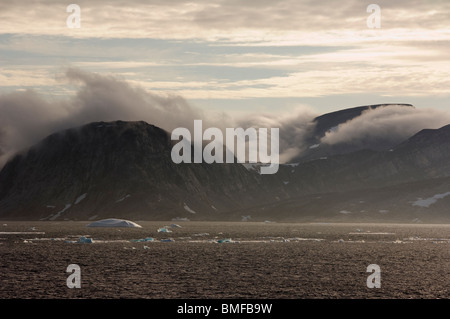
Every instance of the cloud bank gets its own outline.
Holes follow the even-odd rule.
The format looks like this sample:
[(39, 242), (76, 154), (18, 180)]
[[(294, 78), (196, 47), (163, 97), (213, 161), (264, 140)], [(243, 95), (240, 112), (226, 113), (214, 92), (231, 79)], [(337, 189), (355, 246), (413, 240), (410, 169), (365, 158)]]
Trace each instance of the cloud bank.
[(321, 139), (321, 143), (329, 144), (333, 145), (343, 143), (352, 144), (353, 146), (360, 147), (377, 144), (382, 145), (394, 145), (403, 141), (425, 128), (430, 129), (437, 129), (450, 123), (450, 112), (446, 111), (429, 108), (419, 109), (396, 105), (389, 106), (366, 110), (360, 116), (340, 125), (336, 130), (330, 131)]
[[(79, 0), (77, 2), (81, 9), (81, 29), (67, 30), (66, 20), (69, 15), (66, 11), (68, 4), (55, 0), (36, 0), (31, 3), (24, 1), (1, 1), (0, 6), (0, 18), (3, 23), (0, 33), (67, 35), (75, 37), (109, 37), (122, 38), (126, 37), (143, 38), (204, 39), (209, 40), (221, 38), (236, 42), (276, 40), (281, 33), (292, 41), (309, 32), (319, 32), (326, 30), (336, 40), (336, 31), (365, 29), (368, 3), (357, 0), (350, 0), (338, 6), (334, 0), (315, 1), (309, 0), (288, 0), (272, 1), (250, 0), (245, 1), (237, 0), (222, 1), (218, 0), (201, 0), (193, 2), (184, 0), (166, 1), (155, 0), (149, 1), (137, 0), (112, 2), (104, 0), (95, 1)], [(404, 28), (444, 30), (448, 28), (448, 16), (450, 9), (449, 1), (435, 0), (400, 0), (396, 1), (380, 0), (376, 2), (382, 9), (382, 27), (393, 31)], [(316, 40), (310, 37), (310, 41)]]
[(315, 115), (312, 111), (304, 109), (297, 110), (295, 114), (282, 114), (275, 117), (270, 115), (248, 114), (244, 117), (234, 118), (222, 112), (207, 111), (191, 105), (183, 97), (176, 95), (161, 96), (151, 93), (138, 86), (133, 85), (116, 77), (86, 72), (79, 69), (69, 68), (61, 80), (68, 81), (77, 87), (76, 94), (67, 99), (48, 99), (32, 90), (4, 94), (0, 96), (0, 112), (2, 116), (0, 120), (0, 166), (15, 153), (38, 142), (49, 134), (65, 129), (78, 126), (97, 121), (113, 121), (117, 120), (132, 121), (145, 121), (170, 132), (177, 127), (185, 127), (192, 131), (193, 124), (195, 119), (203, 119), (203, 127), (217, 127), (223, 130), (227, 127), (268, 127), (279, 127), (281, 136), (280, 149), (282, 159), (288, 159), (300, 151), (301, 137), (307, 128), (308, 124)]
[[(0, 95), (0, 167), (15, 153), (38, 142), (51, 133), (97, 121), (145, 121), (169, 132), (178, 127), (185, 127), (192, 131), (195, 118), (203, 120), (203, 128), (216, 127), (224, 131), (228, 128), (279, 128), (280, 142), (280, 163), (287, 162), (301, 154), (308, 146), (308, 140), (314, 128), (313, 119), (320, 114), (305, 106), (301, 106), (287, 113), (250, 113), (233, 117), (223, 112), (217, 112), (193, 106), (182, 97), (177, 95), (164, 96), (151, 93), (143, 88), (112, 76), (86, 72), (79, 69), (69, 68), (62, 79), (76, 86), (76, 93), (67, 99), (50, 99), (32, 90), (28, 90)], [(394, 105), (365, 111), (361, 116), (339, 126), (337, 130), (330, 131), (322, 138), (321, 143), (330, 144), (345, 143), (360, 146), (381, 141), (383, 145), (402, 141), (424, 128), (438, 128), (450, 123), (450, 112), (433, 109), (418, 109)]]

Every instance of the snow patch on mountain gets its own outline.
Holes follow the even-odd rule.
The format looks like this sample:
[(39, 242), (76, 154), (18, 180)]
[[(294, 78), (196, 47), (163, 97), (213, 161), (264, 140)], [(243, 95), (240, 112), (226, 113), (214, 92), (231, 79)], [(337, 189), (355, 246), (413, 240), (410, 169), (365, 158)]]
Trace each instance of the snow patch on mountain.
[(116, 203), (121, 202), (130, 197), (132, 195), (128, 194), (127, 195), (123, 197), (116, 201)]
[(83, 193), (85, 194), (80, 195), (76, 200), (74, 204), (76, 205), (84, 199), (86, 198), (87, 194), (88, 193)]
[(184, 204), (184, 209), (190, 213), (192, 214), (196, 214), (196, 212), (189, 207), (185, 202)]
[(441, 194), (437, 194), (431, 197), (423, 199), (421, 198), (419, 198), (414, 202), (411, 204), (414, 206), (424, 207), (429, 208), (432, 204), (436, 203), (438, 199), (442, 199), (450, 195), (450, 192), (448, 192)]
[(62, 213), (63, 213), (71, 207), (71, 204), (66, 204), (63, 210), (62, 210), (58, 212), (54, 215), (52, 216), (51, 214), (48, 218), (47, 216), (48, 219), (53, 221), (54, 220), (55, 220), (60, 217)]

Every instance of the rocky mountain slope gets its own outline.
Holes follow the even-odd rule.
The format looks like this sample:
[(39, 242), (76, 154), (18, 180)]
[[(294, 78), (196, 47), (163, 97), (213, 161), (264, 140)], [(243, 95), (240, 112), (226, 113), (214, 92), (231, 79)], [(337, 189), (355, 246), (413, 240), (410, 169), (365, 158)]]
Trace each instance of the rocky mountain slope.
[[(242, 216), (251, 216), (251, 220), (342, 221), (450, 222), (450, 214), (447, 208), (450, 203), (450, 125), (435, 130), (425, 129), (387, 150), (359, 149), (338, 154), (328, 153), (317, 159), (304, 158), (297, 163), (281, 165), (278, 174), (261, 176), (257, 171), (240, 164), (174, 164), (170, 155), (173, 144), (168, 133), (146, 122), (98, 122), (52, 134), (41, 142), (11, 159), (0, 172), (0, 219), (85, 220), (113, 217), (141, 220), (166, 220), (178, 217), (194, 220), (241, 220)], [(318, 120), (315, 138), (330, 126), (360, 115), (364, 107), (339, 112), (336, 118), (330, 115)]]
[(170, 154), (173, 142), (167, 132), (144, 122), (118, 122), (98, 122), (50, 135), (39, 144), (12, 159), (3, 169), (0, 174), (0, 218), (53, 219), (84, 219), (114, 216), (126, 216), (130, 218), (147, 219), (186, 217), (193, 219), (209, 219), (221, 211), (245, 206), (256, 201), (266, 202), (275, 199), (262, 183), (259, 175), (248, 171), (242, 165), (224, 164), (173, 164)]

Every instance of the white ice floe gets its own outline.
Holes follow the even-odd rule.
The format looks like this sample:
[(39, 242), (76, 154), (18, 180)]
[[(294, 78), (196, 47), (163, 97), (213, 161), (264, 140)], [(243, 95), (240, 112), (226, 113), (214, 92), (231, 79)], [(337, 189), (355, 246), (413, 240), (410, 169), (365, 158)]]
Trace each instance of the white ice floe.
[(190, 213), (192, 214), (196, 214), (196, 212), (189, 207), (188, 207), (186, 203), (184, 203), (184, 209)]
[(251, 216), (249, 215), (245, 216), (242, 216), (242, 220), (240, 221), (246, 222), (251, 219)]
[(357, 232), (350, 232), (347, 234), (356, 235), (395, 235), (395, 233), (385, 232), (369, 232), (371, 231), (361, 232), (360, 230)]
[(346, 210), (342, 210), (338, 213), (345, 214), (351, 214), (351, 212)]
[(74, 204), (76, 205), (84, 199), (86, 198), (87, 194), (88, 193), (83, 193), (85, 194), (80, 195), (76, 200)]
[(412, 241), (430, 241), (434, 243), (450, 243), (450, 238), (424, 238), (415, 236), (413, 237), (404, 238), (403, 240)]
[(282, 182), (286, 185), (289, 184), (289, 181), (284, 181)]
[(319, 144), (315, 144), (310, 146), (309, 145), (309, 149), (314, 149), (319, 147), (321, 145)]
[(450, 195), (450, 192), (448, 192), (441, 194), (437, 194), (431, 197), (425, 199), (419, 198), (414, 202), (411, 204), (414, 206), (424, 207), (429, 208), (432, 204), (436, 203), (438, 199), (442, 199)]
[(290, 238), (287, 240), (292, 241), (313, 241), (320, 242), (318, 241), (323, 241), (326, 239), (318, 238), (305, 238), (293, 237), (295, 238)]
[(112, 219), (105, 219), (93, 222), (85, 226), (88, 227), (126, 227), (137, 228), (141, 228), (143, 227), (134, 222), (127, 220), (110, 218)]
[(130, 242), (154, 242), (155, 240), (155, 239), (151, 237), (146, 237), (148, 238), (136, 239), (130, 240)]
[(10, 232), (0, 232), (0, 235), (14, 235), (31, 234), (45, 234), (45, 232), (26, 232), (16, 231), (12, 231)]

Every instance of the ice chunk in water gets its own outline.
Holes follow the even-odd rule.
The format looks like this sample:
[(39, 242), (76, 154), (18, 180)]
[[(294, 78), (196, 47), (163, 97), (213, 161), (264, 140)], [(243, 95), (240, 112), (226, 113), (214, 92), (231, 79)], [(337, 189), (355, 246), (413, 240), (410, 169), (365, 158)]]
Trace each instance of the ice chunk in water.
[(220, 239), (216, 241), (219, 243), (230, 243), (234, 242), (230, 239), (232, 238), (226, 238), (224, 239)]
[(66, 243), (93, 243), (93, 242), (92, 238), (88, 238), (84, 236), (81, 236), (78, 241), (63, 241)]
[(86, 238), (88, 237), (81, 236), (79, 240), (79, 243), (93, 243), (93, 242), (92, 238)]

